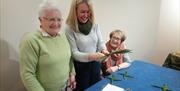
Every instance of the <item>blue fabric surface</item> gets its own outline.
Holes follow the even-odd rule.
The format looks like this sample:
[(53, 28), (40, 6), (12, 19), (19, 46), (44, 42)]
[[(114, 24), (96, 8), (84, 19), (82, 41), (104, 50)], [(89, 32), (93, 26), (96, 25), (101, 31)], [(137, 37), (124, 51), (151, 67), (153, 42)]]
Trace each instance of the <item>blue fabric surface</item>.
[[(163, 67), (149, 63), (148, 63), (141, 61), (136, 60), (134, 61), (133, 61), (131, 66), (129, 68), (125, 69), (123, 69), (112, 74), (116, 77), (123, 80), (119, 81), (114, 81), (113, 84), (114, 85), (127, 89), (129, 88), (133, 91), (162, 91), (161, 89), (153, 87), (152, 85), (156, 85), (161, 86), (164, 84), (167, 84), (169, 89), (173, 90), (174, 91), (180, 91), (180, 71), (175, 70)], [(109, 84), (110, 80), (108, 79), (103, 79), (94, 85), (84, 91), (101, 91), (108, 82)], [(135, 77), (133, 78), (129, 78), (123, 79), (123, 76), (119, 74), (121, 73), (125, 73), (123, 72), (127, 71), (129, 75)]]

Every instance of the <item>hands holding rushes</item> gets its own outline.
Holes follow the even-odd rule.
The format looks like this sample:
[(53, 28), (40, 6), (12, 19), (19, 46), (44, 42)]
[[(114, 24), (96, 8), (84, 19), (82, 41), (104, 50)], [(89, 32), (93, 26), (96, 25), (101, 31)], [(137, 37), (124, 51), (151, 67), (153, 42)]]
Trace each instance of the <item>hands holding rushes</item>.
[(106, 56), (102, 53), (98, 52), (94, 53), (90, 53), (88, 56), (88, 59), (92, 61), (99, 61), (101, 57)]
[(110, 53), (106, 50), (102, 50), (101, 52), (91, 53), (88, 55), (88, 59), (92, 61), (98, 61), (104, 56), (107, 54), (108, 54)]
[(123, 54), (131, 52), (131, 50), (127, 49), (123, 49), (125, 50), (116, 50), (110, 53), (106, 54), (106, 55), (101, 57), (100, 60), (100, 62), (105, 62), (108, 57), (112, 55), (121, 54)]
[(101, 62), (105, 62), (108, 57), (112, 55), (123, 54), (131, 52), (131, 50), (127, 49), (123, 49), (125, 50), (116, 50), (110, 53), (106, 50), (102, 50), (102, 54), (101, 52), (91, 53), (88, 55), (88, 59), (93, 61), (94, 60)]

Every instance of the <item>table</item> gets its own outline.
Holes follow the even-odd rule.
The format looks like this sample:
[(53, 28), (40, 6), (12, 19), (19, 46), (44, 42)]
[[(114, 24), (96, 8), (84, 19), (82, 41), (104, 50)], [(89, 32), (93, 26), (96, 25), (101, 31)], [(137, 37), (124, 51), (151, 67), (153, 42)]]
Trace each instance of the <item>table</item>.
[[(163, 91), (159, 88), (154, 87), (151, 85), (155, 85), (162, 86), (163, 84), (167, 84), (169, 89), (173, 90), (174, 91), (180, 91), (180, 71), (171, 69), (169, 68), (162, 67), (157, 65), (145, 62), (138, 60), (134, 60), (129, 68), (123, 69), (116, 72), (111, 75), (113, 75), (118, 78), (122, 79), (122, 75), (118, 75), (121, 73), (125, 73), (123, 72), (127, 71), (129, 75), (133, 76), (135, 78), (127, 78), (120, 81), (114, 81), (113, 84), (114, 85), (121, 87), (125, 89), (129, 88), (133, 91)], [(94, 85), (85, 90), (86, 91), (101, 91), (108, 82), (109, 84), (110, 80), (106, 78), (98, 82)]]

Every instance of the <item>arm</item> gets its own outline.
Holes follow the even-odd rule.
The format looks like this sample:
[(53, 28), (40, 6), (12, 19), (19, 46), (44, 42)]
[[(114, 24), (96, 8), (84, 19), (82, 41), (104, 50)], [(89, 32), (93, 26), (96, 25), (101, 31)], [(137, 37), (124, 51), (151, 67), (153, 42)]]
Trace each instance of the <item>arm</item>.
[(121, 64), (120, 64), (117, 66), (113, 66), (107, 69), (106, 71), (109, 73), (116, 72), (117, 70), (129, 67), (131, 64), (126, 62), (125, 62)]
[(25, 41), (24, 40), (20, 46), (20, 72), (21, 78), (25, 86), (28, 91), (45, 91), (44, 89), (39, 82), (36, 77), (36, 68), (38, 61), (38, 51), (35, 50), (35, 48), (38, 48), (36, 44), (35, 43), (34, 41), (32, 44), (32, 41), (27, 39)]
[(71, 75), (75, 75), (76, 74), (75, 71), (73, 61), (73, 57), (70, 58), (70, 63), (69, 64), (70, 70), (69, 74)]
[(121, 69), (129, 67), (131, 64), (127, 62), (125, 62), (123, 63), (118, 65), (118, 69)]
[(66, 31), (66, 36), (71, 47), (72, 54), (76, 61), (77, 60), (81, 62), (87, 62), (95, 60), (97, 60), (102, 56), (104, 56), (104, 54), (96, 52), (97, 53), (88, 53), (80, 52), (77, 46), (75, 37), (76, 37), (74, 34), (72, 29), (68, 28), (64, 31)]
[(101, 32), (99, 26), (100, 25), (96, 25), (96, 29), (98, 38), (98, 46), (97, 44), (98, 48), (98, 51), (103, 52), (104, 52), (106, 53), (104, 54), (109, 53), (105, 51), (107, 50), (104, 42), (102, 38)]
[[(123, 58), (123, 62), (131, 63), (132, 61), (130, 58), (128, 53), (125, 53)], [(124, 49), (126, 49), (126, 45), (124, 43)]]
[(69, 67), (70, 65), (70, 70), (68, 82), (68, 87), (72, 88), (70, 89), (75, 89), (76, 87), (75, 75), (75, 71), (73, 62), (73, 58), (71, 57), (70, 63)]
[(73, 33), (73, 30), (68, 27), (65, 31), (66, 36), (70, 45), (73, 57), (77, 60), (80, 61), (84, 62), (82, 61), (87, 60), (88, 60), (88, 53), (84, 53), (79, 51), (77, 47), (75, 37)]
[[(118, 64), (118, 69), (121, 69), (129, 67), (131, 64), (131, 60), (128, 53), (125, 53), (123, 57), (123, 63), (119, 65)], [(123, 43), (124, 45), (124, 49), (126, 49), (126, 47), (125, 43)]]

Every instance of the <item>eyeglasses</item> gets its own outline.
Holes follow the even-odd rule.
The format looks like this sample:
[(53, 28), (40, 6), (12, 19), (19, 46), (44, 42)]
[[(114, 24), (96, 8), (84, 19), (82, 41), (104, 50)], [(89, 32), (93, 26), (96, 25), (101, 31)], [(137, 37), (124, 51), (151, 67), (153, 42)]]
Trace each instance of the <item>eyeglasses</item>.
[(47, 20), (49, 22), (56, 22), (57, 21), (58, 22), (62, 22), (63, 19), (61, 18), (53, 18), (43, 17), (43, 19)]
[(120, 41), (118, 40), (120, 40), (122, 39), (114, 36), (112, 36), (112, 39)]

